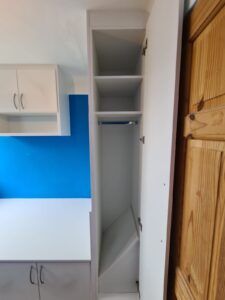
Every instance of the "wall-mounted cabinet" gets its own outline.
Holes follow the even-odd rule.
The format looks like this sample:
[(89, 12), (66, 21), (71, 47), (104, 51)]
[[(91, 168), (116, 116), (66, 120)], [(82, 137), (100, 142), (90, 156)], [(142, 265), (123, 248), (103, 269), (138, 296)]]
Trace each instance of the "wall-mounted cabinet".
[(69, 108), (68, 97), (64, 94), (63, 87), (63, 83), (60, 74), (60, 69), (54, 65), (0, 65), (0, 135), (10, 136), (37, 135), (70, 135), (69, 116)]

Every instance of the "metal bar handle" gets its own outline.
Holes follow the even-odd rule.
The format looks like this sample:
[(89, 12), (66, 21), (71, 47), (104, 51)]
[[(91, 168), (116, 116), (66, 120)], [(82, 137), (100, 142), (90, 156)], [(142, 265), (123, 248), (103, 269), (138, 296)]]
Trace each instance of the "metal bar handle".
[(42, 264), (40, 267), (40, 283), (43, 284), (45, 283), (43, 279), (43, 270), (44, 268)]
[(13, 103), (16, 110), (18, 110), (18, 107), (16, 103), (16, 93), (14, 93), (13, 96)]
[(34, 267), (32, 266), (31, 265), (30, 270), (29, 276), (30, 282), (32, 285), (35, 285), (35, 283), (32, 278), (33, 271)]
[(23, 101), (23, 93), (21, 93), (20, 97), (20, 101), (22, 109), (24, 110), (25, 108)]

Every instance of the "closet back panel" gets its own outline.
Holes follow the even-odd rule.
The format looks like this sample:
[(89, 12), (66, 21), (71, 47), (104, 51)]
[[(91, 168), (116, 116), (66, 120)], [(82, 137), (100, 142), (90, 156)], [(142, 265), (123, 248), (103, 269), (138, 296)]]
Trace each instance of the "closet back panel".
[(127, 29), (123, 30), (93, 30), (94, 43), (96, 52), (96, 56), (95, 75), (131, 75), (140, 74), (140, 68), (139, 68), (141, 53), (142, 44), (144, 39), (145, 34), (145, 30), (141, 29)]
[[(102, 228), (104, 232), (122, 213), (131, 207), (132, 203), (132, 199), (136, 197), (137, 192), (133, 193), (137, 188), (136, 182), (133, 186), (134, 181), (137, 180), (135, 173), (134, 173), (137, 168), (136, 163), (138, 157), (133, 158), (137, 154), (133, 147), (135, 134), (137, 125), (100, 125), (101, 139), (101, 180), (102, 184), (101, 189), (102, 213)], [(138, 204), (134, 203), (137, 211)]]

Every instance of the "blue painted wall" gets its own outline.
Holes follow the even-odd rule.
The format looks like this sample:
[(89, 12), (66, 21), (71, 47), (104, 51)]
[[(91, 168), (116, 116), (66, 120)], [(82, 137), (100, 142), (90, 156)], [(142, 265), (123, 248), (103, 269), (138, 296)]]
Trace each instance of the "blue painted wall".
[(0, 198), (83, 198), (90, 197), (90, 173), (89, 150), (88, 115), (88, 97), (77, 95), (75, 96), (70, 96), (70, 103), (71, 125), (72, 136), (68, 137), (0, 137)]

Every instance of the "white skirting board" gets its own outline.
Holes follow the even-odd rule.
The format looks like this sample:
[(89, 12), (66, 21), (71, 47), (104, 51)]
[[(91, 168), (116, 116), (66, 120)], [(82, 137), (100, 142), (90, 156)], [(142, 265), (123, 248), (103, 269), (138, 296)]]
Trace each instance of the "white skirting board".
[(99, 296), (99, 300), (138, 300), (139, 298), (138, 294), (134, 293), (129, 293), (131, 294), (102, 294)]

